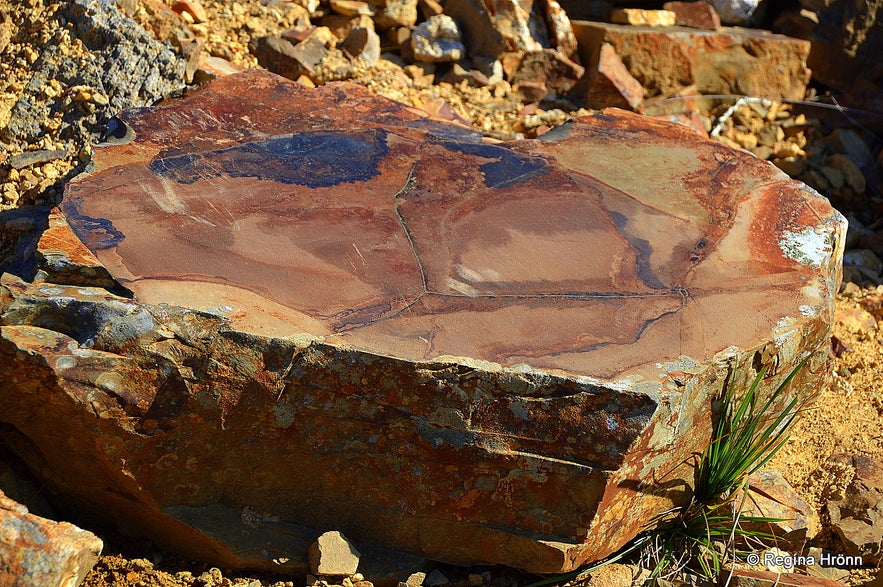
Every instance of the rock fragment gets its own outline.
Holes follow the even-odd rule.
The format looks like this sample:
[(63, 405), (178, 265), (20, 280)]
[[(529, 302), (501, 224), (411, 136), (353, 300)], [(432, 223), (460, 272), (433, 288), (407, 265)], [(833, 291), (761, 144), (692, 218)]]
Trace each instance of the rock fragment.
[(853, 468), (855, 474), (842, 495), (828, 501), (827, 509), (833, 529), (843, 545), (847, 554), (852, 556), (861, 557), (865, 564), (883, 565), (883, 506), (883, 463), (863, 455), (855, 455), (842, 454), (831, 457), (831, 461)]
[(781, 520), (780, 522), (757, 524), (742, 522), (744, 528), (772, 534), (798, 552), (802, 549), (807, 539), (812, 539), (818, 530), (819, 521), (806, 501), (797, 494), (780, 473), (773, 471), (758, 471), (747, 478), (747, 492), (738, 494), (733, 503), (742, 506), (741, 515), (746, 516), (774, 518)]
[(613, 23), (635, 26), (666, 27), (674, 26), (676, 23), (676, 14), (668, 10), (651, 10), (627, 8), (613, 10), (610, 16)]
[(593, 108), (615, 107), (632, 110), (637, 110), (642, 103), (644, 91), (640, 83), (631, 75), (610, 43), (603, 43), (598, 53), (597, 61), (589, 65), (587, 72), (580, 83), (570, 95), (577, 103)]
[(21, 169), (35, 165), (52, 161), (63, 159), (68, 155), (66, 149), (42, 149), (44, 150), (30, 151), (13, 155), (10, 157), (10, 164), (13, 169)]
[(751, 24), (756, 12), (761, 4), (762, 0), (703, 0), (708, 2), (715, 10), (719, 16), (723, 24), (730, 25), (746, 26)]
[(74, 587), (80, 584), (98, 560), (104, 543), (93, 534), (68, 523), (49, 520), (28, 513), (27, 508), (10, 499), (0, 490), (0, 585), (15, 587), (43, 586), (48, 587)]
[(375, 65), (380, 58), (381, 46), (379, 36), (371, 29), (357, 26), (352, 28), (346, 38), (339, 46), (352, 60), (358, 60), (364, 67), (371, 67)]
[(663, 10), (672, 11), (675, 15), (675, 25), (696, 28), (716, 30), (721, 29), (721, 23), (720, 18), (712, 5), (704, 1), (679, 1), (667, 1), (663, 6)]
[(417, 8), (418, 0), (371, 0), (371, 4), (374, 8), (375, 12), (374, 20), (378, 28), (382, 30), (394, 27), (413, 27), (417, 22)]
[(309, 548), (309, 562), (312, 573), (318, 576), (350, 576), (356, 573), (361, 555), (351, 542), (342, 534), (338, 531), (324, 532)]
[(455, 20), (449, 16), (443, 15), (434, 16), (420, 24), (412, 32), (410, 39), (411, 46), (415, 60), (425, 62), (457, 62), (465, 55), (465, 48), (461, 40), (460, 31)]

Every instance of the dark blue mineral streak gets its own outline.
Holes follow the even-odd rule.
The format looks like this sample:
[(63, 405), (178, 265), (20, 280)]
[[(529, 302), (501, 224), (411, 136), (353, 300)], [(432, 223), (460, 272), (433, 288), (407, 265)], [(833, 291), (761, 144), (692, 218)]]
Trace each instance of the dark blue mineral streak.
[(488, 159), (488, 163), (480, 164), (479, 169), (484, 176), (484, 184), (490, 188), (502, 188), (512, 186), (546, 174), (552, 169), (545, 159), (538, 157), (523, 156), (505, 147), (477, 143), (441, 141), (442, 145), (449, 150)]
[(374, 129), (355, 132), (320, 131), (272, 137), (262, 141), (198, 154), (159, 157), (150, 164), (151, 172), (187, 185), (203, 179), (222, 177), (249, 177), (314, 188), (335, 186), (342, 183), (366, 181), (380, 174), (378, 164), (388, 152), (385, 130)]

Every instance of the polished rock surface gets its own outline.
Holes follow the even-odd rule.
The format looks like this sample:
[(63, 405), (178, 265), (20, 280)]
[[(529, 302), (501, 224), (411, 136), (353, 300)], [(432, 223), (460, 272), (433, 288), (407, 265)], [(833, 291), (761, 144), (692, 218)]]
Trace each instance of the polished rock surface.
[[(410, 361), (450, 355), (612, 379), (634, 369), (655, 376), (655, 362), (685, 355), (701, 360), (731, 345), (753, 345), (802, 305), (817, 313), (825, 309), (827, 291), (793, 289), (799, 281), (814, 278), (836, 245), (833, 225), (816, 230), (819, 220), (832, 215), (828, 203), (759, 161), (667, 125), (613, 111), (563, 127), (546, 140), (494, 145), (458, 127), (446, 127), (369, 96), (354, 86), (329, 86), (311, 93), (265, 75), (221, 81), (192, 98), (131, 119), (135, 141), (98, 151), (95, 172), (72, 183), (62, 207), (75, 232), (119, 281), (145, 303), (171, 303), (225, 314), (238, 329), (270, 336), (303, 333)], [(755, 318), (724, 325), (737, 307)]]
[[(307, 570), (307, 548), (324, 530), (338, 530), (358, 545), (379, 545), (453, 563), (507, 564), (538, 572), (565, 572), (615, 551), (665, 512), (689, 501), (694, 458), (709, 442), (713, 404), (727, 381), (745, 385), (763, 363), (772, 366), (767, 384), (772, 387), (808, 354), (815, 357), (794, 380), (794, 393), (809, 393), (823, 378), (845, 223), (824, 199), (765, 163), (673, 125), (615, 110), (577, 120), (536, 140), (502, 144), (483, 141), (472, 130), (441, 122), (345, 83), (309, 90), (271, 74), (254, 71), (214, 81), (185, 99), (123, 115), (112, 144), (97, 150), (94, 169), (69, 185), (62, 207), (71, 229), (54, 220), (52, 238), (43, 238), (44, 258), (66, 268), (32, 284), (6, 274), (0, 284), (0, 363), (10, 367), (0, 385), (1, 437), (56, 494), (170, 547), (226, 565)], [(84, 284), (69, 264), (94, 262), (74, 245), (74, 232), (122, 287), (115, 294)]]

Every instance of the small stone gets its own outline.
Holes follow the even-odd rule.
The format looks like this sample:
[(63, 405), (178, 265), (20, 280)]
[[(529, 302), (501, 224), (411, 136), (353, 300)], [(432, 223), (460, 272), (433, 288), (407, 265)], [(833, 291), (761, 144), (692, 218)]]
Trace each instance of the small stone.
[(331, 9), (338, 14), (350, 17), (360, 15), (366, 15), (373, 16), (374, 12), (371, 8), (368, 3), (358, 0), (331, 0), (330, 3)]
[(588, 580), (582, 583), (583, 587), (630, 587), (634, 585), (644, 585), (648, 572), (643, 571), (639, 566), (614, 563), (613, 564), (605, 565), (590, 573)]
[(68, 156), (66, 149), (42, 149), (44, 150), (33, 151), (12, 155), (10, 159), (10, 164), (13, 170), (18, 170), (35, 165), (57, 160), (63, 159)]
[(444, 15), (434, 16), (420, 24), (411, 34), (411, 46), (413, 50), (415, 60), (429, 62), (451, 62), (458, 61), (465, 55), (465, 48), (461, 40), (460, 32), (456, 22), (450, 16)]
[(649, 10), (629, 8), (624, 8), (612, 11), (610, 18), (613, 23), (637, 26), (666, 27), (675, 26), (676, 16), (674, 12), (667, 10)]
[(413, 27), (417, 21), (417, 4), (418, 0), (369, 0), (374, 8), (376, 13), (374, 17), (375, 23), (381, 30), (394, 27)]
[(377, 63), (380, 57), (381, 46), (379, 37), (373, 30), (363, 27), (353, 27), (347, 37), (340, 45), (340, 49), (344, 51), (349, 57), (360, 62), (367, 67), (372, 67)]
[(405, 583), (409, 587), (422, 587), (426, 578), (426, 573), (422, 572), (415, 572), (409, 576)]
[(311, 572), (318, 576), (351, 576), (356, 572), (359, 563), (360, 553), (347, 538), (337, 531), (324, 532), (310, 547), (308, 555)]
[(746, 25), (750, 23), (756, 11), (762, 0), (705, 0), (714, 8), (723, 24), (730, 25)]
[(189, 15), (194, 23), (202, 23), (208, 21), (208, 16), (204, 7), (196, 0), (178, 0), (171, 6), (171, 10), (183, 16), (185, 14)]
[(823, 166), (821, 169), (822, 173), (832, 188), (836, 190), (844, 186), (845, 181), (844, 176), (841, 170), (830, 166)]
[(852, 160), (845, 155), (839, 154), (832, 154), (826, 160), (826, 165), (840, 171), (843, 177), (845, 184), (854, 190), (857, 194), (864, 194), (867, 185), (865, 177)]
[(597, 63), (590, 66), (582, 81), (572, 93), (573, 99), (592, 108), (616, 107), (626, 109), (637, 110), (643, 101), (644, 91), (640, 83), (632, 76), (611, 44), (605, 42), (600, 49)]
[(479, 587), (484, 584), (484, 578), (479, 574), (474, 573), (470, 573), (467, 578), (467, 584), (471, 587)]
[(743, 502), (741, 493), (732, 503), (742, 504), (741, 517), (749, 516), (775, 518), (782, 521), (757, 524), (743, 521), (743, 527), (771, 533), (794, 548), (800, 549), (806, 540), (813, 537), (818, 531), (818, 521), (809, 505), (797, 494), (780, 473), (773, 471), (757, 471), (748, 477), (747, 482), (748, 493)]
[(696, 28), (716, 30), (721, 28), (721, 23), (720, 18), (714, 8), (709, 3), (702, 1), (697, 1), (689, 2), (680, 0), (667, 2), (663, 5), (663, 10), (672, 11), (675, 15), (675, 25)]
[(805, 170), (806, 164), (805, 160), (797, 157), (788, 157), (784, 158), (774, 158), (771, 162), (781, 170), (791, 177), (796, 178)]
[(435, 569), (427, 576), (424, 585), (428, 587), (435, 587), (441, 585), (446, 585), (450, 583), (449, 579), (438, 569)]
[(758, 140), (757, 136), (752, 133), (735, 132), (734, 140), (743, 148), (750, 150), (758, 146)]
[(417, 9), (424, 20), (437, 15), (443, 14), (445, 8), (436, 0), (418, 0), (417, 5)]
[(774, 148), (774, 152), (775, 156), (784, 158), (791, 157), (805, 157), (806, 153), (796, 144), (791, 142), (778, 143)]
[(584, 75), (585, 69), (555, 49), (544, 49), (540, 51), (528, 52), (523, 56), (517, 70), (510, 80), (513, 84), (524, 87), (528, 85), (546, 87), (546, 93), (550, 92), (558, 95), (562, 95), (571, 90)]

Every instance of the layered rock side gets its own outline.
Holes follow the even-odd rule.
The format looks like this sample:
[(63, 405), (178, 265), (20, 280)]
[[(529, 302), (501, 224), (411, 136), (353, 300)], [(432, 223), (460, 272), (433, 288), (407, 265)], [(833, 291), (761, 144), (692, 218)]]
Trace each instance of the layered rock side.
[(475, 135), (340, 83), (309, 91), (269, 74), (253, 72), (219, 80), (185, 100), (123, 118), (135, 139), (97, 151), (95, 170), (71, 185), (63, 207), (76, 233), (135, 300), (86, 285), (69, 264), (95, 267), (91, 257), (75, 250), (60, 256), (58, 243), (75, 242), (65, 225), (55, 219), (42, 267), (48, 281), (29, 283), (7, 274), (0, 290), (0, 362), (11, 367), (0, 385), (4, 441), (36, 469), (51, 490), (97, 516), (108, 517), (167, 546), (230, 566), (275, 567), (274, 558), (303, 573), (309, 546), (324, 530), (337, 529), (350, 538), (456, 563), (501, 563), (543, 573), (568, 570), (617, 550), (664, 511), (689, 500), (694, 458), (708, 442), (713, 403), (731, 370), (734, 386), (747, 384), (759, 364), (775, 365), (772, 386), (807, 354), (818, 353), (795, 380), (795, 393), (811, 393), (822, 375), (845, 223), (824, 199), (764, 163), (673, 126), (611, 110), (547, 133), (543, 140), (500, 145), (482, 143)]

